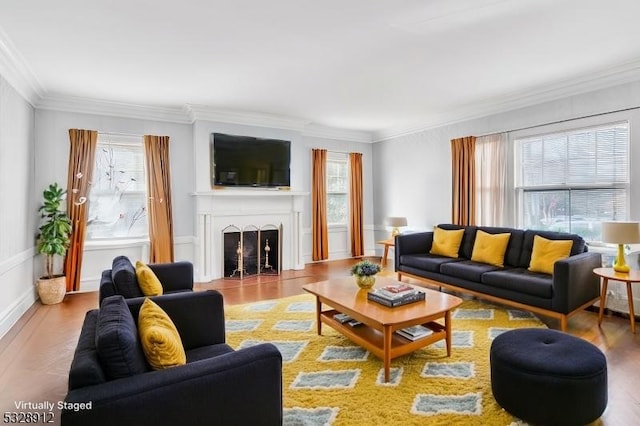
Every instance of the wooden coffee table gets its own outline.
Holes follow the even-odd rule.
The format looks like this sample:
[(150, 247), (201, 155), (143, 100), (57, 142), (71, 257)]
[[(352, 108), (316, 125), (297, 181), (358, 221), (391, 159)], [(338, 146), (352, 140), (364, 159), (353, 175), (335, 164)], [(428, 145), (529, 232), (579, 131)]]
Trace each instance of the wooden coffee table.
[[(425, 300), (401, 306), (390, 308), (367, 299), (367, 291), (359, 289), (352, 278), (343, 278), (309, 284), (301, 287), (306, 291), (316, 296), (316, 310), (317, 332), (320, 336), (323, 322), (383, 360), (384, 366), (385, 382), (389, 381), (391, 359), (410, 353), (441, 340), (446, 340), (447, 357), (451, 355), (451, 311), (462, 303), (461, 298), (420, 287), (415, 287), (426, 294)], [(423, 325), (433, 330), (432, 334), (412, 342), (394, 333), (397, 330), (415, 325)], [(332, 317), (337, 313), (344, 313), (364, 324), (353, 327), (339, 322)], [(376, 277), (376, 288), (400, 283), (390, 278)], [(326, 305), (331, 309), (323, 310), (322, 304)], [(444, 323), (436, 322), (444, 318)]]

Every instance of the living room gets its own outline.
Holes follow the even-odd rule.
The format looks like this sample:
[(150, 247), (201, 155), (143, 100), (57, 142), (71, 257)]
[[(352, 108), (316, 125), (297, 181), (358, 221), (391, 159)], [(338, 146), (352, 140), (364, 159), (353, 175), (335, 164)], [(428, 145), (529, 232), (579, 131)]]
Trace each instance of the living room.
[[(537, 9), (528, 3), (522, 15), (502, 2), (486, 2), (475, 8), (467, 2), (454, 2), (451, 10), (439, 1), (424, 17), (409, 18), (420, 10), (419, 2), (411, 2), (403, 9), (386, 2), (373, 12), (360, 2), (353, 6), (325, 5), (311, 8), (326, 22), (314, 22), (314, 29), (334, 19), (333, 51), (309, 34), (307, 41), (320, 50), (311, 55), (332, 65), (331, 71), (345, 78), (332, 80), (333, 74), (303, 76), (294, 81), (280, 76), (283, 61), (252, 81), (214, 68), (194, 71), (193, 66), (176, 77), (158, 70), (149, 76), (136, 74), (116, 73), (118, 57), (111, 50), (122, 52), (128, 62), (151, 42), (141, 36), (130, 49), (117, 35), (120, 16), (144, 17), (144, 7), (126, 16), (127, 5), (119, 4), (110, 12), (85, 6), (87, 17), (106, 17), (95, 24), (123, 43), (112, 48), (101, 39), (92, 40), (84, 33), (93, 30), (90, 24), (71, 32), (62, 7), (39, 2), (37, 11), (13, 1), (0, 5), (0, 192), (8, 202), (0, 209), (0, 336), (4, 336), (37, 301), (35, 282), (43, 273), (43, 261), (34, 248), (39, 219), (37, 211), (42, 190), (54, 181), (65, 187), (69, 165), (69, 129), (92, 129), (106, 135), (169, 135), (175, 259), (194, 262), (197, 281), (221, 277), (203, 274), (198, 258), (198, 198), (211, 191), (210, 148), (212, 133), (226, 133), (291, 141), (291, 191), (303, 198), (300, 214), (300, 262), (286, 261), (291, 271), (312, 263), (311, 150), (318, 147), (339, 153), (363, 153), (364, 256), (380, 256), (383, 248), (375, 242), (388, 237), (387, 216), (404, 216), (409, 221), (405, 231), (431, 230), (435, 224), (451, 222), (451, 139), (506, 132), (509, 142), (531, 136), (620, 122), (629, 122), (629, 165), (640, 162), (640, 135), (634, 130), (640, 119), (640, 88), (638, 32), (632, 18), (639, 9), (634, 1), (596, 2), (570, 2), (562, 8), (547, 1)], [(116, 255), (125, 254), (132, 259), (145, 259), (149, 245), (147, 241), (94, 242), (85, 245), (80, 292), (96, 292), (101, 273)], [(414, 58), (409, 51), (392, 55), (393, 48), (372, 51), (371, 55), (382, 55), (377, 69), (357, 67), (358, 54), (365, 56), (386, 32), (373, 38), (367, 25), (357, 26), (358, 12), (373, 26), (389, 11), (395, 12), (388, 21), (405, 27), (397, 38), (408, 45), (415, 43), (442, 62)], [(348, 227), (344, 225), (329, 228), (329, 260), (351, 259)], [(640, 174), (629, 166), (626, 220), (640, 219)], [(62, 65), (72, 55), (72, 50), (55, 50), (69, 43), (103, 65), (103, 70), (92, 68), (79, 73)], [(195, 27), (206, 25), (214, 15), (231, 18), (241, 7), (217, 4), (202, 14), (181, 12), (182, 20), (201, 19)], [(483, 31), (475, 43), (447, 28), (453, 24), (477, 26), (500, 24), (501, 34)], [(628, 315), (626, 288), (612, 284), (608, 308)], [(270, 105), (262, 98), (251, 104), (250, 92), (261, 92), (259, 82), (283, 93), (281, 103)], [(204, 66), (212, 48), (206, 45), (190, 57), (168, 57), (168, 62), (182, 61)], [(201, 72), (216, 81), (180, 96), (179, 86), (188, 85), (190, 72), (202, 82)], [(247, 5), (275, 21), (292, 2), (279, 2), (272, 12), (252, 2)], [(297, 30), (304, 34), (309, 12), (298, 11), (300, 18), (285, 18), (293, 37)], [(550, 35), (525, 23), (533, 18), (549, 18), (555, 12), (561, 19), (550, 21)], [(513, 196), (505, 206), (506, 225), (521, 226)], [(460, 58), (433, 45), (451, 37), (448, 52), (469, 52)], [(157, 18), (166, 24), (175, 10), (160, 7)], [(305, 78), (321, 92), (306, 100)], [(276, 54), (280, 35), (268, 39), (269, 54)], [(422, 87), (414, 72), (434, 81), (433, 86)], [(307, 47), (286, 45), (288, 54), (301, 54)], [(158, 61), (161, 48), (148, 47), (148, 55)], [(310, 73), (314, 64), (308, 57), (301, 74)], [(489, 66), (489, 59), (498, 59), (495, 50), (509, 57)], [(171, 33), (159, 44), (173, 50)], [(491, 49), (478, 50), (481, 43), (493, 43)], [(589, 27), (588, 35), (578, 36), (581, 27)], [(265, 21), (259, 16), (250, 16), (252, 23)], [(325, 103), (325, 95), (335, 98), (335, 104)], [(513, 46), (523, 42), (525, 55)], [(628, 334), (628, 321), (620, 318), (622, 326)], [(378, 93), (375, 86), (393, 86)], [(528, 68), (538, 69), (538, 74), (526, 74)], [(241, 60), (233, 65), (252, 68)], [(433, 27), (419, 27), (420, 22), (432, 23)], [(244, 44), (240, 38), (233, 47), (237, 49)], [(400, 58), (410, 65), (395, 65)], [(558, 22), (572, 26), (560, 30)], [(507, 174), (513, 177), (513, 160)], [(468, 90), (474, 97), (461, 97)], [(277, 101), (271, 91), (266, 97)]]

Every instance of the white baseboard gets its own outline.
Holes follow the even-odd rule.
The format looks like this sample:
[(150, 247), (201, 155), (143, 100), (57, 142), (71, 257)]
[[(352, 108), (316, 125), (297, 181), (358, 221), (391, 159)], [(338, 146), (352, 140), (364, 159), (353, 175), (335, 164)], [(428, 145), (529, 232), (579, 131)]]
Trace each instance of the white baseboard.
[(36, 301), (36, 292), (34, 287), (28, 287), (25, 291), (20, 297), (20, 298), (13, 303), (0, 314), (0, 339), (10, 330), (12, 326), (16, 324), (21, 317)]
[(0, 284), (5, 292), (3, 297), (10, 299), (8, 305), (3, 305), (3, 309), (0, 312), (0, 337), (4, 336), (20, 318), (33, 304), (37, 300), (36, 290), (34, 284), (33, 267), (34, 257), (36, 252), (35, 247), (31, 247), (8, 258), (0, 262)]

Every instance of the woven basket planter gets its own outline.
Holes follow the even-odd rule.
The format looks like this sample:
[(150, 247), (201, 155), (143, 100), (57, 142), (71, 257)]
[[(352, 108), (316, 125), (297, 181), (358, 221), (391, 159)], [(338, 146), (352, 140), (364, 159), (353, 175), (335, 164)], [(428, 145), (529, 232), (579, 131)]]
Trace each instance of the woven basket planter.
[(64, 275), (51, 278), (40, 278), (37, 282), (37, 288), (40, 299), (43, 304), (47, 305), (60, 303), (63, 300), (66, 293), (66, 278)]

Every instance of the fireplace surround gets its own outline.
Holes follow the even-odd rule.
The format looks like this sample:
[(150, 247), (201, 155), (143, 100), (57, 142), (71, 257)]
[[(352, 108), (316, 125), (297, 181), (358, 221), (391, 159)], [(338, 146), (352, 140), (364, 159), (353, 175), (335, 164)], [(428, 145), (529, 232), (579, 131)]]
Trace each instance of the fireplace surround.
[(241, 229), (233, 225), (228, 226), (222, 230), (222, 239), (223, 245), (222, 250), (223, 264), (222, 269), (224, 278), (245, 279), (243, 278), (259, 275), (279, 275), (281, 266), (281, 244), (282, 226), (278, 226), (269, 224), (259, 228), (253, 225)]
[[(193, 193), (196, 205), (197, 235), (194, 274), (197, 281), (204, 282), (225, 277), (224, 249), (224, 230), (231, 226), (239, 230), (269, 230), (275, 227), (280, 229), (278, 245), (279, 253), (279, 270), (304, 269), (303, 255), (301, 246), (302, 232), (302, 222), (301, 217), (305, 202), (308, 198), (308, 193), (288, 190), (248, 189), (218, 189), (210, 191)], [(238, 238), (235, 243), (237, 248)]]

